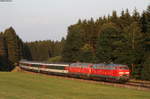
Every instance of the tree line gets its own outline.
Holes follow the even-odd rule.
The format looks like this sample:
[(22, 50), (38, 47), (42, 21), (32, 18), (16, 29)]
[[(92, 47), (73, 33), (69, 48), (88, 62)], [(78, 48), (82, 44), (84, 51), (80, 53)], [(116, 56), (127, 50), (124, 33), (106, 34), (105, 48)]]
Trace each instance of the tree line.
[(45, 61), (45, 62), (50, 58), (58, 56), (61, 56), (62, 51), (64, 42), (65, 41), (63, 37), (61, 41), (56, 41), (46, 40), (42, 41), (26, 42), (25, 45), (26, 45), (28, 49), (28, 53), (26, 54), (28, 54), (26, 58), (25, 59), (37, 61)]
[(20, 60), (23, 59), (34, 61), (47, 61), (49, 58), (57, 56), (61, 56), (62, 51), (63, 47), (63, 44), (65, 40), (63, 37), (61, 41), (55, 41), (47, 40), (41, 41), (27, 42), (23, 42), (16, 33), (14, 29), (11, 27), (5, 30), (5, 31), (0, 33), (0, 70), (3, 71), (11, 71)]
[(14, 67), (9, 64), (13, 64), (17, 62), (21, 59), (26, 59), (36, 61), (47, 61), (51, 58), (58, 62), (81, 62), (104, 63), (108, 63), (127, 64), (132, 71), (132, 77), (142, 79), (150, 80), (150, 60), (149, 62), (150, 56), (150, 6), (148, 6), (146, 10), (141, 14), (135, 9), (131, 14), (128, 10), (123, 11), (118, 16), (116, 11), (112, 11), (112, 15), (101, 17), (95, 20), (92, 18), (89, 20), (80, 20), (75, 24), (69, 26), (67, 35), (65, 39), (63, 37), (61, 41), (53, 41), (49, 40), (29, 42), (23, 42), (15, 32), (15, 30), (11, 27), (5, 30), (4, 32), (0, 33), (0, 60), (1, 70), (9, 70)]

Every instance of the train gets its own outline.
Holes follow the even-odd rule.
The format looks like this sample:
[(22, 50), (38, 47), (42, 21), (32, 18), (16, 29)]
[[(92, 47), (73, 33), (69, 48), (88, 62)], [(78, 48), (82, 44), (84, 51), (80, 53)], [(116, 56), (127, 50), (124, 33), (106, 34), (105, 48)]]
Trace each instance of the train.
[(75, 77), (79, 77), (85, 79), (85, 78), (88, 79), (100, 80), (112, 82), (119, 82), (123, 83), (128, 81), (130, 77), (130, 71), (127, 65), (117, 64), (108, 64), (102, 63), (98, 64), (88, 63), (79, 63), (63, 64), (54, 64), (44, 63), (28, 61), (20, 61), (19, 64), (20, 68), (24, 70), (35, 72), (48, 74), (52, 74), (64, 76)]

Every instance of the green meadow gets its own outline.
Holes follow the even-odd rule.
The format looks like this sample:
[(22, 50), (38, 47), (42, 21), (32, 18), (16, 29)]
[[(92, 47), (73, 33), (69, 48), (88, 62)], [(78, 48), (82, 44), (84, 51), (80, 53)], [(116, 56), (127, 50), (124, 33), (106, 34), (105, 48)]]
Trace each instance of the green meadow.
[(108, 85), (95, 84), (93, 83), (85, 82), (77, 80), (72, 80), (61, 78), (54, 77), (37, 74), (28, 73), (20, 72), (0, 72), (0, 99), (150, 99), (150, 92), (146, 91), (141, 91), (133, 89), (123, 88), (116, 87)]

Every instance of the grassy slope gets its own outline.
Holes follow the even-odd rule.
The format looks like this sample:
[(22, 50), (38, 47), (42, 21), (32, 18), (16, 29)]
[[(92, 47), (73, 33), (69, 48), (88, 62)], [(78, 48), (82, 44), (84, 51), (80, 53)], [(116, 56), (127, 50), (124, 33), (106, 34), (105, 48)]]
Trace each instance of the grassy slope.
[(87, 82), (83, 82), (71, 80), (60, 78), (51, 77), (37, 74), (38, 75), (32, 74), (23, 73), (15, 72), (8, 73), (2, 72), (0, 72), (0, 99), (150, 99), (150, 92), (146, 91), (137, 91), (132, 89), (122, 88), (115, 87), (111, 86), (96, 84), (89, 83)]

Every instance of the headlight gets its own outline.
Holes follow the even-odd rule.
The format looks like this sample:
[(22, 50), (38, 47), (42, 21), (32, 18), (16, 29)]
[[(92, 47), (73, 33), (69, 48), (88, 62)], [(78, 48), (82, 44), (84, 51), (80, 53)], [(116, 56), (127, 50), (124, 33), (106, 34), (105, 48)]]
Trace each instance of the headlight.
[(120, 75), (121, 73), (121, 75), (125, 73), (123, 72), (119, 72)]
[(129, 74), (129, 72), (119, 72), (120, 75), (127, 74)]
[(129, 72), (125, 72), (125, 74), (129, 74)]

